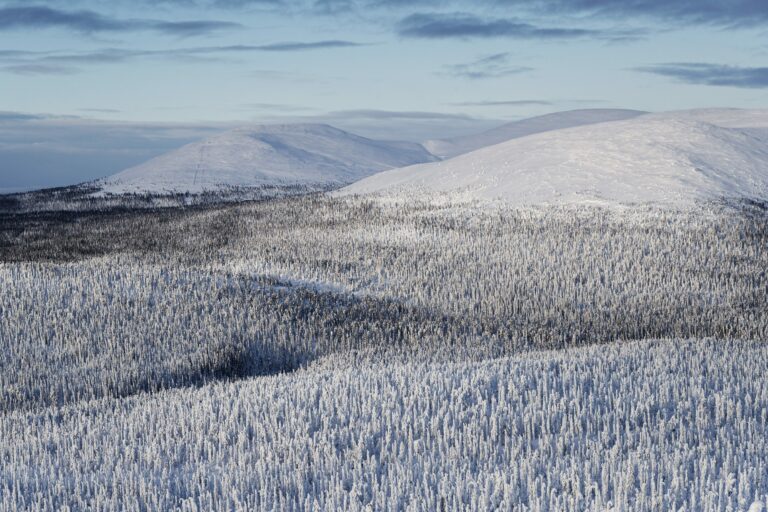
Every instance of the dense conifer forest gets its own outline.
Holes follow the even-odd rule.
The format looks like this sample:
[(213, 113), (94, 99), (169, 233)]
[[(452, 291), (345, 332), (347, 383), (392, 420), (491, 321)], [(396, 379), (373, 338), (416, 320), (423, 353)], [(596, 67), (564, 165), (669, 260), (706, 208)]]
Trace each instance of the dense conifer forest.
[(648, 206), (514, 208), (447, 201), (405, 202), (309, 195), (265, 200), (237, 191), (223, 197), (92, 197), (84, 190), (61, 190), (1, 197), (0, 211), (0, 510), (609, 510), (746, 510), (768, 500), (768, 211), (763, 204), (701, 204), (692, 209), (664, 210)]

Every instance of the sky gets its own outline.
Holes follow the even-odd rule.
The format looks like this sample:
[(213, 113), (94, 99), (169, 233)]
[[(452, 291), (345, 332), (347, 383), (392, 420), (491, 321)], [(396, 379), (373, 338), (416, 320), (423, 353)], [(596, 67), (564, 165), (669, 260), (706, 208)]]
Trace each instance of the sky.
[(202, 137), (237, 126), (262, 123), (325, 122), (367, 137), (418, 141), (478, 132), (516, 119), (577, 108), (626, 108), (654, 111), (709, 107), (762, 108), (768, 106), (768, 2), (762, 0), (217, 0), (0, 0), (0, 191), (67, 185), (105, 176)]

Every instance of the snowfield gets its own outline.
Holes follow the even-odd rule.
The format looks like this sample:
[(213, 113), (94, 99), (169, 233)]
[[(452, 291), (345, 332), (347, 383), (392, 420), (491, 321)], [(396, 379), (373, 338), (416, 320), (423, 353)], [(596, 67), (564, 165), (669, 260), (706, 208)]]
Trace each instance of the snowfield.
[(649, 114), (647, 116), (662, 118), (674, 118), (686, 120), (702, 122), (728, 128), (753, 129), (764, 129), (768, 128), (768, 109), (747, 109), (725, 108), (704, 108), (696, 109), (664, 112)]
[(765, 200), (768, 196), (768, 110), (706, 109), (648, 114), (635, 110), (594, 109), (560, 112), (509, 123), (480, 134), (446, 140), (433, 140), (423, 144), (375, 141), (320, 124), (266, 125), (237, 129), (186, 146), (92, 184), (96, 196), (128, 194), (154, 195), (230, 193), (231, 200), (286, 196), (347, 187), (342, 194), (376, 194), (384, 196), (450, 194), (452, 200), (500, 200), (515, 205), (565, 203), (629, 204), (662, 203), (679, 206), (704, 200), (733, 199)]
[(426, 141), (424, 145), (430, 152), (442, 158), (451, 158), (458, 155), (471, 152), (482, 148), (533, 134), (573, 127), (605, 122), (629, 119), (645, 114), (641, 111), (618, 109), (583, 109), (570, 111), (558, 112), (512, 122), (479, 134), (475, 134), (447, 139), (439, 139)]
[(237, 129), (193, 143), (95, 183), (106, 193), (197, 193), (235, 187), (303, 187), (302, 191), (322, 190), (350, 183), (382, 170), (435, 160), (433, 156), (418, 144), (403, 142), (384, 142), (363, 138), (326, 125), (314, 124), (296, 124), (292, 125), (266, 125)]
[(513, 205), (579, 203), (623, 204), (656, 203), (678, 206), (706, 200), (733, 199), (768, 200), (768, 132), (723, 127), (672, 115), (660, 116), (639, 116), (627, 121), (609, 122), (552, 131), (512, 140), (440, 162), (408, 167), (380, 173), (343, 188), (340, 194), (377, 194), (387, 196), (450, 193), (466, 199), (500, 200)]

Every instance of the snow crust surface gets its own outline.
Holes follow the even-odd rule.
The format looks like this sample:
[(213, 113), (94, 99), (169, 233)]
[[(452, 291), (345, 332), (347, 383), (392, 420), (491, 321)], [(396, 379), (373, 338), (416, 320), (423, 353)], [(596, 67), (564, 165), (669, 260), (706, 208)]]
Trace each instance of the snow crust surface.
[(321, 189), (350, 183), (382, 170), (436, 160), (433, 156), (420, 145), (414, 143), (377, 141), (354, 135), (327, 125), (315, 124), (294, 124), (290, 125), (267, 125), (236, 129), (180, 148), (102, 180), (98, 185), (107, 193), (163, 193), (184, 192), (197, 193), (231, 187), (280, 187), (297, 186)]
[(424, 145), (430, 152), (442, 158), (449, 158), (485, 147), (501, 143), (513, 139), (544, 132), (560, 129), (605, 122), (629, 119), (646, 113), (641, 111), (620, 109), (581, 109), (554, 113), (521, 120), (509, 123), (482, 133), (448, 139), (426, 141)]
[[(722, 198), (768, 199), (768, 132), (760, 130), (729, 128), (695, 120), (705, 114), (693, 112), (687, 114), (647, 115), (624, 121), (609, 122), (547, 132), (516, 139), (437, 163), (413, 166), (381, 173), (356, 183), (342, 190), (340, 194), (376, 194), (390, 195), (450, 192), (472, 199), (497, 199), (513, 204), (586, 203), (683, 203)], [(737, 124), (736, 113), (725, 116), (720, 114), (721, 123)], [(755, 113), (749, 110), (753, 128), (757, 123)]]

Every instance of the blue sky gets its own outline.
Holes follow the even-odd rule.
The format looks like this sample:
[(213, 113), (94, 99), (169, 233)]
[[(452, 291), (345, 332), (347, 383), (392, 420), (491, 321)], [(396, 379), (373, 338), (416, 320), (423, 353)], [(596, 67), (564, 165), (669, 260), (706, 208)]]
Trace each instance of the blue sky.
[(0, 189), (62, 185), (106, 175), (213, 132), (242, 124), (303, 121), (326, 122), (367, 136), (418, 140), (475, 132), (513, 119), (573, 108), (632, 108), (652, 111), (717, 106), (763, 108), (768, 101), (768, 1), (756, 0), (478, 0), (471, 2), (432, 0), (309, 0), (305, 2), (270, 0), (59, 0), (23, 2), (0, 0)]

